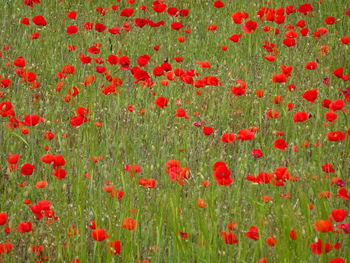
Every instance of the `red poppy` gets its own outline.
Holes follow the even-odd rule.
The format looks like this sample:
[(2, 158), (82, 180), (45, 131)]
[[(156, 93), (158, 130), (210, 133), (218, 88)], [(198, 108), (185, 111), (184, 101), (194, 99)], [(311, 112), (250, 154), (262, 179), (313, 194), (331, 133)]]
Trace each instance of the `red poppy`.
[(213, 5), (215, 6), (213, 7), (220, 8), (221, 8), (225, 6), (223, 2), (219, 0), (215, 1)]
[(182, 23), (180, 22), (173, 22), (171, 25), (171, 29), (178, 31), (179, 30), (184, 27)]
[(7, 159), (8, 163), (11, 164), (17, 164), (18, 161), (20, 156), (19, 154), (12, 154), (8, 156)]
[(280, 73), (273, 75), (272, 80), (274, 83), (283, 83), (287, 82), (287, 76), (283, 73)]
[(136, 220), (135, 220), (131, 218), (125, 218), (123, 221), (122, 228), (126, 228), (128, 230), (133, 230), (135, 229), (137, 225)]
[(305, 92), (304, 93), (302, 97), (303, 98), (308, 101), (312, 103), (314, 103), (317, 98), (318, 94), (318, 89), (311, 89), (313, 90), (309, 90)]
[(116, 256), (118, 253), (120, 256), (121, 252), (121, 242), (118, 240), (114, 241), (109, 242), (110, 254), (114, 256)]
[(325, 243), (323, 246), (323, 243), (321, 239), (317, 238), (317, 242), (313, 243), (310, 244), (310, 247), (313, 253), (317, 255), (319, 255), (323, 253), (327, 253), (331, 251), (332, 249), (332, 245), (328, 243)]
[(296, 41), (294, 38), (287, 38), (283, 40), (283, 44), (288, 47), (292, 47), (296, 45), (297, 42)]
[(226, 143), (230, 143), (234, 142), (235, 138), (235, 134), (233, 133), (224, 133), (221, 138), (221, 141)]
[(329, 105), (329, 108), (334, 111), (342, 110), (344, 108), (345, 104), (343, 100), (334, 100), (336, 101), (332, 101)]
[(56, 169), (53, 173), (54, 176), (60, 180), (61, 180), (66, 177), (66, 173), (65, 169), (61, 168), (57, 168), (59, 169)]
[(346, 263), (346, 262), (343, 258), (339, 257), (331, 259), (328, 263)]
[(134, 13), (134, 9), (130, 8), (126, 8), (122, 10), (120, 14), (121, 17), (131, 17), (133, 14)]
[(78, 31), (78, 27), (74, 25), (71, 25), (67, 26), (67, 27), (66, 31), (68, 35), (72, 35), (77, 33)]
[(44, 17), (39, 15), (40, 16), (34, 16), (32, 19), (33, 23), (39, 26), (45, 26), (47, 23)]
[(234, 182), (230, 175), (231, 175), (231, 171), (229, 170), (224, 162), (216, 162), (213, 167), (214, 173), (214, 177), (218, 184), (221, 185), (227, 186)]
[(30, 25), (30, 21), (29, 18), (25, 17), (26, 18), (22, 18), (20, 22), (20, 24), (25, 24), (23, 25), (29, 26)]
[(19, 57), (15, 59), (13, 64), (17, 67), (21, 67), (21, 68), (26, 66), (26, 61), (23, 57)]
[(268, 237), (266, 238), (266, 242), (269, 246), (273, 246), (272, 247), (276, 245), (277, 241), (276, 238), (272, 237)]
[(278, 138), (274, 143), (274, 147), (284, 151), (288, 146), (289, 145), (287, 145), (285, 140), (281, 138)]
[(329, 220), (319, 220), (314, 223), (314, 229), (318, 232), (333, 232), (334, 230), (332, 224), (333, 223)]
[(3, 212), (1, 212), (0, 215), (0, 225), (5, 225), (7, 223), (8, 217), (7, 213)]
[(204, 126), (202, 131), (204, 132), (202, 133), (208, 136), (214, 132), (214, 129), (212, 127), (208, 126)]
[(35, 115), (27, 114), (24, 118), (24, 124), (27, 126), (35, 126), (41, 121), (41, 117), (39, 115)]
[(311, 70), (315, 70), (316, 69), (318, 64), (315, 62), (308, 62), (305, 66), (306, 69)]
[(234, 34), (230, 36), (229, 39), (230, 41), (234, 42), (238, 42), (242, 36), (242, 34)]
[(255, 158), (260, 158), (264, 156), (263, 152), (259, 149), (253, 149), (251, 152), (252, 156)]
[(346, 200), (350, 199), (350, 196), (349, 196), (347, 191), (346, 188), (340, 188), (340, 190), (339, 188), (336, 196), (341, 197), (342, 199)]
[(94, 229), (92, 232), (92, 238), (96, 241), (102, 241), (106, 239), (107, 238), (107, 234), (106, 230), (102, 229)]
[(183, 117), (187, 119), (191, 118), (187, 115), (187, 114), (185, 110), (183, 108), (179, 108), (176, 110), (176, 114), (174, 114), (174, 116), (179, 117)]
[(245, 233), (245, 237), (246, 236), (251, 239), (256, 240), (260, 239), (259, 238), (259, 231), (257, 227), (253, 226), (251, 226), (248, 232)]
[(255, 133), (248, 129), (243, 129), (239, 131), (237, 135), (237, 139), (240, 140), (244, 141), (249, 140), (250, 140), (254, 139), (255, 135)]
[(257, 22), (250, 20), (246, 22), (245, 25), (242, 26), (242, 28), (245, 33), (249, 33), (249, 34), (256, 30), (257, 28), (257, 24), (258, 26)]
[(102, 32), (106, 30), (106, 26), (104, 24), (100, 23), (96, 23), (95, 26), (95, 30), (98, 32)]
[(233, 232), (229, 231), (225, 232), (220, 232), (220, 234), (222, 238), (225, 243), (230, 245), (233, 244), (237, 244), (238, 242), (238, 240), (236, 236)]
[(333, 169), (333, 165), (330, 163), (326, 163), (322, 165), (322, 170), (327, 173), (333, 173), (336, 171)]
[(297, 232), (293, 229), (291, 230), (290, 231), (289, 236), (292, 240), (296, 240), (297, 238)]
[(330, 17), (326, 17), (324, 21), (324, 23), (328, 25), (332, 25), (336, 23), (336, 18), (334, 17), (328, 16)]
[(165, 97), (158, 97), (154, 102), (154, 104), (158, 106), (158, 107), (162, 109), (168, 106), (168, 99)]
[(293, 118), (294, 122), (303, 122), (307, 120), (309, 119), (307, 118), (309, 118), (307, 113), (302, 111), (303, 112), (297, 112), (295, 113)]
[(331, 215), (334, 221), (339, 222), (343, 221), (347, 215), (347, 210), (343, 209), (336, 209), (332, 210), (332, 211)]
[(32, 231), (32, 223), (30, 222), (20, 222), (17, 227), (17, 230), (21, 233), (29, 232)]
[(329, 111), (331, 112), (326, 112), (324, 116), (326, 120), (330, 122), (334, 122), (337, 118), (338, 117), (337, 113), (333, 112), (335, 111)]
[(21, 173), (24, 175), (32, 175), (34, 170), (36, 166), (29, 163), (24, 164), (21, 168)]
[(77, 12), (75, 11), (71, 11), (67, 13), (67, 17), (73, 20), (75, 20), (77, 16)]
[(333, 132), (328, 132), (327, 137), (328, 135), (328, 140), (331, 141), (341, 141), (345, 139), (346, 138), (346, 134), (344, 132), (340, 131), (337, 131)]

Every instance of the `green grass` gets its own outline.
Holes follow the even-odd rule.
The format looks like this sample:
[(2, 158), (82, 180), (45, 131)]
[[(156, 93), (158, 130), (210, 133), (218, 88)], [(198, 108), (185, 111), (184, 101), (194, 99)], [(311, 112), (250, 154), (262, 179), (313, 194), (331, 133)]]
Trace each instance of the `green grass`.
[[(332, 163), (335, 171), (330, 177), (340, 177), (348, 190), (350, 169), (349, 136), (341, 142), (329, 142), (326, 137), (329, 131), (349, 131), (349, 112), (337, 111), (337, 121), (327, 124), (324, 115), (328, 110), (321, 105), (323, 99), (342, 99), (339, 89), (344, 89), (350, 85), (331, 74), (336, 68), (344, 67), (344, 74), (350, 74), (349, 45), (342, 44), (339, 39), (350, 34), (350, 18), (344, 14), (350, 7), (346, 0), (309, 1), (314, 6), (313, 16), (293, 12), (282, 25), (259, 20), (256, 14), (261, 7), (280, 8), (290, 4), (298, 8), (302, 1), (253, 1), (225, 0), (225, 8), (215, 9), (212, 1), (168, 0), (166, 5), (190, 9), (189, 17), (174, 17), (152, 11), (152, 1), (139, 0), (134, 6), (124, 1), (44, 1), (33, 8), (24, 6), (22, 1), (2, 1), (4, 11), (0, 20), (0, 46), (9, 45), (10, 49), (1, 51), (0, 76), (13, 80), (9, 88), (0, 88), (3, 93), (0, 102), (11, 101), (18, 120), (22, 120), (26, 114), (38, 114), (46, 120), (33, 127), (29, 127), (29, 134), (21, 133), (22, 126), (14, 130), (7, 127), (8, 118), (0, 117), (0, 212), (8, 213), (8, 225), (12, 230), (10, 234), (0, 233), (0, 243), (9, 242), (14, 244), (13, 250), (0, 256), (6, 262), (34, 262), (41, 259), (30, 250), (33, 245), (44, 245), (43, 256), (48, 256), (50, 262), (70, 262), (77, 257), (82, 262), (137, 262), (143, 260), (155, 262), (255, 262), (265, 256), (269, 262), (329, 262), (331, 258), (341, 257), (350, 262), (348, 234), (342, 233), (321, 233), (314, 230), (314, 222), (328, 218), (333, 209), (349, 209), (349, 202), (336, 196), (339, 187), (333, 185), (321, 168), (325, 162)], [(136, 83), (130, 71), (119, 70), (119, 65), (103, 64), (111, 75), (124, 81), (119, 94), (102, 95), (101, 85), (109, 86), (104, 76), (95, 72), (96, 63), (81, 65), (79, 53), (105, 59), (111, 54), (129, 56), (133, 68), (138, 57), (147, 53), (152, 58), (145, 68), (155, 81), (152, 90)], [(195, 95), (198, 89), (177, 79), (166, 86), (159, 84), (164, 77), (153, 77), (152, 70), (167, 59), (173, 68), (194, 69), (200, 79), (206, 76), (216, 76), (222, 85), (203, 87), (200, 95)], [(280, 166), (287, 166), (291, 175), (300, 177), (297, 182), (288, 181), (281, 187), (270, 184), (254, 184), (243, 179), (249, 174), (272, 173)], [(292, 25), (304, 18), (310, 31), (308, 36), (297, 38), (297, 46), (288, 48), (282, 44), (287, 23)], [(26, 198), (33, 204), (48, 199), (59, 219), (48, 225), (46, 219), (36, 220), (29, 207), (23, 203)], [(13, 60), (22, 55), (28, 61), (25, 69), (36, 73), (41, 86), (33, 90), (16, 75)], [(65, 156), (67, 176), (62, 180), (54, 178), (52, 165), (42, 163), (39, 158), (46, 153), (45, 146), (49, 146), (49, 153)], [(165, 166), (172, 159), (180, 160), (182, 166), (191, 168), (191, 176), (183, 186), (169, 179)], [(82, 24), (89, 21), (103, 23), (109, 28), (127, 22), (132, 25), (131, 32), (114, 35), (83, 30)], [(235, 182), (226, 187), (216, 184), (211, 166), (218, 161), (225, 161)], [(258, 22), (258, 29), (251, 34), (242, 33), (241, 25), (232, 23), (231, 14), (237, 11), (249, 12), (250, 19)], [(226, 132), (236, 133), (253, 126), (260, 128), (253, 141), (220, 142), (221, 135)], [(313, 255), (310, 246), (318, 238), (333, 245), (339, 241), (342, 247), (321, 255)], [(226, 245), (219, 232), (228, 231), (228, 222), (237, 222), (238, 244)], [(88, 121), (78, 127), (71, 126), (69, 122), (79, 106), (89, 108)], [(93, 240), (88, 226), (91, 219), (108, 232), (109, 238), (101, 242)], [(271, 82), (272, 76), (280, 72), (280, 65), (294, 66), (287, 83), (280, 84)], [(30, 18), (42, 14), (48, 22), (45, 27), (20, 25), (19, 21), (24, 17)], [(268, 54), (262, 46), (266, 40), (274, 43), (279, 52), (276, 61), (269, 62), (262, 58)], [(156, 22), (164, 19), (165, 26), (157, 28), (134, 26), (134, 18), (147, 18)], [(107, 179), (116, 188), (125, 192), (121, 201), (102, 190)], [(272, 146), (277, 137), (273, 131), (284, 131), (288, 149), (282, 151)], [(235, 97), (230, 91), (239, 79), (248, 83), (245, 96)], [(121, 240), (122, 246), (121, 255), (111, 256), (108, 252), (108, 241)], [(20, 154), (18, 171), (9, 171), (6, 158), (11, 154)], [(72, 65), (77, 69), (64, 80), (59, 80), (56, 75), (64, 65)], [(298, 111), (310, 112), (313, 116), (304, 123), (293, 123), (293, 114)], [(147, 189), (137, 184), (140, 177), (157, 179), (156, 189)], [(318, 88), (318, 99), (312, 104), (302, 98), (304, 91)], [(126, 164), (139, 164), (143, 170), (133, 178), (123, 169)], [(121, 228), (124, 218), (135, 218), (138, 224), (134, 232)], [(34, 231), (22, 234), (17, 231), (17, 224), (31, 220)], [(20, 173), (20, 167), (27, 162), (36, 165), (33, 175), (25, 176)], [(244, 235), (252, 225), (259, 227), (260, 239), (255, 241)], [(204, 136), (201, 128), (193, 125), (196, 120), (216, 129), (212, 135)], [(74, 85), (82, 89), (68, 104), (62, 99)], [(159, 95), (169, 98), (169, 106), (160, 110), (153, 102)], [(109, 10), (104, 17), (95, 12), (97, 6), (106, 7), (119, 4), (118, 11)], [(128, 6), (136, 9), (132, 18), (119, 17), (119, 11)], [(86, 50), (95, 43), (102, 43), (100, 55), (91, 55)], [(321, 27), (329, 28), (328, 34), (318, 39), (312, 37), (312, 33)], [(191, 119), (173, 117), (178, 107), (186, 109)], [(269, 108), (280, 112), (279, 119), (269, 119), (264, 116)], [(78, 34), (68, 36), (65, 32), (67, 25), (78, 25)], [(264, 153), (264, 158), (254, 159), (250, 153), (253, 148), (260, 148)], [(170, 30), (170, 23), (181, 20), (185, 27), (179, 31)], [(319, 60), (317, 70), (309, 71), (304, 68), (307, 62)], [(91, 85), (85, 87), (81, 84), (89, 74), (97, 78)], [(280, 29), (279, 36), (261, 29), (266, 25)], [(326, 25), (322, 22), (329, 15), (337, 18), (336, 25)], [(277, 245), (271, 248), (264, 240), (271, 235), (277, 239)], [(231, 34), (244, 34), (238, 44), (228, 40)], [(45, 131), (51, 131), (56, 135), (52, 141), (42, 138)], [(195, 61), (210, 61), (211, 68), (200, 68)], [(66, 13), (77, 10), (77, 21), (67, 19)], [(324, 44), (330, 47), (327, 56), (320, 56), (319, 51)], [(204, 199), (209, 205), (203, 209), (197, 206), (197, 199)], [(317, 197), (321, 191), (331, 191), (330, 199)], [(46, 180), (47, 188), (36, 189), (36, 182)], [(298, 239), (294, 241), (289, 238), (291, 228), (297, 231)], [(79, 230), (77, 235), (68, 237), (68, 229), (74, 227)], [(55, 89), (58, 81), (64, 81), (64, 87), (59, 94)], [(32, 32), (40, 32), (40, 39), (28, 40)], [(265, 204), (261, 198), (265, 195), (271, 196), (273, 201)], [(258, 98), (254, 93), (260, 89), (265, 91), (264, 97)], [(92, 156), (104, 156), (97, 164), (91, 161)], [(207, 31), (207, 25), (218, 25), (217, 31)], [(279, 105), (273, 103), (275, 95), (284, 99)], [(178, 232), (188, 232), (188, 239), (182, 240)], [(322, 79), (330, 76), (330, 86), (323, 85)], [(146, 12), (137, 9), (142, 3), (149, 7)], [(288, 91), (288, 84), (296, 84), (296, 91)], [(76, 45), (76, 51), (68, 52), (67, 45)], [(204, 189), (202, 180), (210, 180), (211, 185)], [(296, 104), (292, 111), (286, 110), (289, 102)], [(177, 36), (185, 36), (186, 42), (178, 43)], [(185, 59), (178, 64), (172, 59), (178, 56)], [(127, 111), (128, 105), (135, 105), (135, 112)], [(93, 122), (102, 122), (102, 127), (95, 126)], [(228, 51), (222, 51), (220, 46), (228, 46)], [(41, 95), (38, 101), (32, 97), (36, 94)], [(288, 192), (291, 198), (280, 198)], [(24, 182), (28, 183), (23, 188), (17, 185)], [(84, 173), (89, 173), (92, 178), (86, 179)], [(160, 44), (159, 52), (152, 48)], [(309, 147), (304, 147), (304, 141), (309, 141)], [(309, 204), (315, 205), (313, 210), (308, 209)], [(187, 35), (183, 29), (192, 29)], [(349, 102), (344, 108), (349, 111)], [(138, 113), (145, 108), (145, 114)], [(292, 151), (298, 145), (299, 151)]]

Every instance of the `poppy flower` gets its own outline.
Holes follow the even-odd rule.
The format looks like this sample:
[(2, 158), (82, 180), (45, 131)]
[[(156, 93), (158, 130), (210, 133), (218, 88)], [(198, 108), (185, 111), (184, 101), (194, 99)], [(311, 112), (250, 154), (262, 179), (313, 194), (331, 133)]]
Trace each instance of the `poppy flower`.
[(259, 149), (253, 149), (251, 152), (252, 156), (255, 158), (260, 158), (264, 156), (263, 152)]
[(39, 26), (45, 26), (47, 23), (44, 17), (39, 15), (40, 16), (34, 16), (32, 19), (33, 23)]
[(337, 131), (333, 132), (328, 132), (327, 137), (328, 135), (328, 140), (331, 141), (341, 141), (345, 139), (346, 138), (346, 134), (344, 132), (340, 131)]
[(72, 35), (77, 33), (78, 31), (78, 27), (74, 25), (71, 25), (67, 26), (67, 27), (66, 31), (68, 35)]
[(219, 8), (223, 8), (225, 6), (223, 2), (219, 0), (215, 1), (213, 5), (215, 6), (213, 7)]
[(283, 40), (283, 44), (288, 47), (292, 47), (296, 45), (297, 42), (296, 41), (294, 38), (287, 38)]
[(138, 65), (141, 67), (143, 67), (147, 65), (150, 59), (150, 56), (146, 54), (147, 55), (140, 56), (137, 60)]
[(343, 258), (339, 257), (331, 259), (328, 263), (346, 263), (346, 262)]
[(131, 17), (133, 14), (134, 13), (134, 9), (130, 8), (126, 8), (122, 10), (120, 14), (121, 17)]
[(103, 241), (107, 238), (107, 234), (106, 230), (102, 229), (94, 229), (91, 234), (92, 234), (92, 238), (96, 241)]
[(26, 66), (26, 61), (23, 57), (19, 57), (15, 59), (13, 64), (17, 67), (18, 67), (22, 68)]
[(178, 31), (179, 30), (184, 27), (182, 23), (180, 22), (173, 22), (171, 25), (171, 29)]
[(68, 17), (66, 18), (69, 18), (73, 20), (75, 20), (77, 16), (77, 12), (75, 11), (71, 11), (69, 12), (68, 12), (66, 16)]
[(336, 101), (332, 101), (329, 105), (329, 109), (333, 110), (331, 111), (335, 111), (342, 110), (343, 109), (345, 105), (344, 100), (334, 100)]
[(285, 140), (281, 138), (278, 138), (274, 143), (274, 147), (279, 149), (283, 151), (289, 146), (287, 145)]
[(311, 70), (315, 70), (316, 69), (318, 64), (315, 62), (308, 62), (305, 66), (306, 69)]
[(283, 83), (287, 82), (287, 78), (285, 74), (283, 73), (280, 73), (273, 75), (272, 80), (272, 82), (277, 83)]
[(310, 246), (311, 249), (313, 254), (319, 255), (323, 253), (327, 253), (331, 251), (332, 249), (332, 245), (329, 243), (323, 243), (321, 239), (317, 238), (317, 241), (315, 243), (311, 243)]
[(48, 182), (46, 181), (38, 181), (35, 186), (37, 189), (45, 188), (48, 184)]
[(295, 113), (293, 118), (294, 122), (303, 122), (307, 120), (308, 120), (309, 117), (307, 113), (302, 111), (303, 112), (297, 112)]
[(168, 106), (168, 99), (165, 97), (158, 97), (154, 102), (154, 104), (158, 106), (158, 107), (162, 109)]
[(229, 39), (230, 41), (234, 42), (238, 42), (242, 36), (242, 34), (234, 34), (230, 36)]
[(297, 238), (297, 232), (293, 229), (291, 229), (289, 235), (289, 236), (292, 240), (296, 240)]
[(344, 74), (343, 73), (343, 67), (341, 67), (336, 69), (333, 71), (333, 73), (334, 75), (339, 78), (342, 78)]
[(53, 172), (53, 174), (54, 176), (60, 180), (61, 180), (66, 177), (66, 173), (65, 169), (59, 168), (57, 169)]
[(339, 188), (336, 196), (341, 197), (342, 199), (346, 200), (350, 199), (350, 196), (349, 196), (347, 191), (346, 188), (340, 188), (340, 190)]
[(234, 142), (235, 138), (235, 134), (233, 133), (224, 133), (221, 138), (221, 141), (226, 143), (230, 143)]
[(314, 223), (314, 229), (318, 232), (333, 232), (334, 230), (332, 224), (333, 223), (329, 220), (319, 220)]
[(308, 101), (312, 103), (314, 103), (317, 98), (318, 94), (318, 89), (314, 89), (306, 91), (305, 91), (302, 97), (303, 98)]
[(116, 256), (118, 253), (120, 256), (121, 252), (121, 242), (118, 240), (114, 241), (109, 242), (110, 254), (114, 256)]
[(350, 44), (350, 37), (345, 36), (341, 38), (340, 41), (344, 44)]
[(106, 26), (104, 24), (100, 23), (96, 23), (94, 28), (95, 28), (96, 31), (102, 33), (100, 32), (104, 32), (106, 30)]
[(36, 166), (29, 163), (24, 164), (21, 168), (21, 173), (24, 175), (32, 175), (34, 170)]
[(124, 228), (128, 230), (133, 230), (135, 229), (137, 225), (136, 220), (135, 220), (131, 218), (125, 218), (123, 221), (122, 228)]
[(32, 231), (32, 223), (30, 222), (20, 222), (17, 227), (17, 230), (21, 233), (29, 232)]
[(326, 120), (330, 122), (334, 122), (337, 118), (338, 117), (337, 113), (336, 113), (333, 111), (328, 111), (330, 112), (326, 112), (324, 116)]
[(20, 156), (19, 154), (12, 154), (8, 156), (7, 159), (8, 163), (11, 164), (17, 164), (18, 161)]
[(207, 135), (208, 136), (214, 132), (214, 129), (212, 127), (208, 126), (204, 126), (202, 131), (204, 135)]
[(260, 239), (259, 238), (259, 231), (257, 227), (253, 226), (252, 225), (249, 229), (249, 231), (245, 233), (245, 237), (246, 236), (251, 239), (256, 240)]
[(266, 242), (269, 246), (273, 246), (272, 247), (276, 245), (277, 241), (276, 238), (272, 237), (268, 237), (266, 238)]
[(326, 163), (322, 165), (322, 170), (327, 173), (333, 173), (336, 171), (333, 169), (333, 165), (330, 163)]
[(0, 225), (5, 225), (7, 223), (8, 217), (7, 213), (3, 212), (1, 212), (0, 215)]
[(23, 25), (29, 26), (30, 24), (29, 18), (25, 17), (26, 18), (22, 18), (20, 22), (20, 24), (25, 24)]
[(238, 240), (236, 236), (233, 232), (229, 231), (225, 232), (220, 232), (220, 234), (222, 238), (222, 239), (225, 243), (229, 245), (236, 244), (238, 243)]
[(250, 33), (249, 34), (256, 30), (257, 28), (257, 24), (258, 26), (257, 22), (250, 20), (246, 22), (245, 25), (242, 26), (242, 30), (246, 33)]
[(237, 139), (240, 140), (245, 141), (254, 139), (255, 135), (255, 133), (248, 129), (243, 129), (239, 131), (237, 135)]
[(179, 11), (179, 15), (182, 17), (187, 17), (189, 14), (189, 9), (182, 9)]
[(331, 215), (333, 220), (337, 222), (340, 222), (344, 220), (347, 215), (347, 210), (343, 209), (333, 209)]
[(336, 23), (336, 18), (334, 17), (329, 16), (325, 18), (324, 23), (328, 25), (332, 25)]
[(207, 204), (203, 199), (198, 199), (197, 202), (197, 206), (200, 208), (204, 208), (208, 206), (208, 202)]
[(183, 117), (187, 119), (191, 118), (187, 115), (187, 114), (185, 110), (183, 108), (179, 108), (176, 110), (176, 114), (174, 114), (174, 116), (179, 117)]
[(231, 184), (231, 183), (235, 181), (230, 177), (231, 173), (231, 171), (229, 170), (224, 162), (216, 162), (213, 167), (214, 173), (214, 177), (218, 184), (221, 185), (227, 186)]

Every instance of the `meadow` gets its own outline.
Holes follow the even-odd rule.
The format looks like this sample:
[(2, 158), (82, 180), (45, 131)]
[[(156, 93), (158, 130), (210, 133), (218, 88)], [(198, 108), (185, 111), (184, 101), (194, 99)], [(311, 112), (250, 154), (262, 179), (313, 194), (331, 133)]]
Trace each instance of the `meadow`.
[(155, 263), (169, 262), (204, 263), (208, 262), (277, 263), (350, 263), (350, 224), (349, 220), (350, 148), (350, 3), (346, 0), (281, 1), (205, 0), (1, 0), (2, 11), (0, 23), (0, 262), (60, 262), (79, 263), (96, 262)]

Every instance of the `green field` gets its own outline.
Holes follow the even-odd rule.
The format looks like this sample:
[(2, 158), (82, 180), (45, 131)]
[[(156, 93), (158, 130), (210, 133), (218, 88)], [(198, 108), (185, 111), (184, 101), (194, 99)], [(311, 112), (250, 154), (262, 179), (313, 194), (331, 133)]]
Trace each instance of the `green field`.
[(350, 262), (350, 224), (349, 220), (350, 194), (350, 2), (346, 0), (281, 1), (205, 0), (113, 0), (0, 0), (3, 10), (0, 23), (0, 262), (132, 262), (141, 263), (170, 262), (203, 263), (208, 262), (339, 263)]

